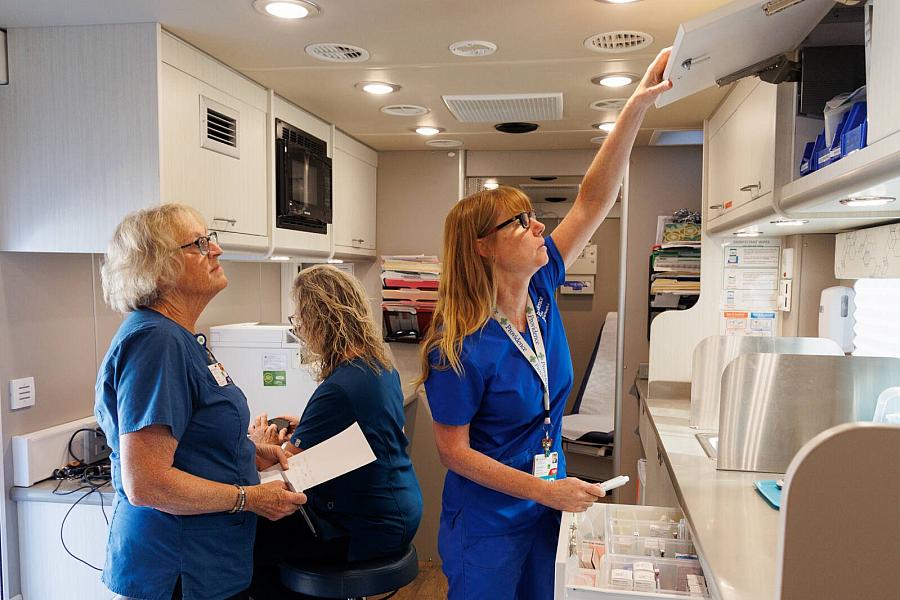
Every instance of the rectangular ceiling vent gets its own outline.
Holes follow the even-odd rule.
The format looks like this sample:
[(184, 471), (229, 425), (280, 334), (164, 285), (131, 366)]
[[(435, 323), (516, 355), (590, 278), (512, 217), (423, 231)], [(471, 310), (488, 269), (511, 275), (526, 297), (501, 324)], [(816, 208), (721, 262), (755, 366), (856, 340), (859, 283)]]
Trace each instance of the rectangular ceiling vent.
[(524, 122), (559, 120), (563, 118), (563, 93), (539, 93), (532, 94), (455, 95), (442, 96), (446, 106), (456, 119), (461, 122), (483, 123)]
[(209, 150), (239, 159), (239, 115), (238, 111), (201, 95), (200, 100), (200, 146)]
[(524, 183), (519, 186), (534, 202), (569, 202), (574, 201), (580, 189), (580, 184), (561, 184), (547, 183), (543, 184), (537, 183), (534, 184)]

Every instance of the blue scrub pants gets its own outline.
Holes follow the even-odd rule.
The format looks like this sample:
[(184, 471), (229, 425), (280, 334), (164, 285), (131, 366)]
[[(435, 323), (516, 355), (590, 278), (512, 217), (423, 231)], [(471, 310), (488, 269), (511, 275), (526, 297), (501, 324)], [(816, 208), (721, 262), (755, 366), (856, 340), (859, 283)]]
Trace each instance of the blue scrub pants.
[(442, 516), (438, 543), (444, 571), (449, 583), (448, 600), (553, 600), (555, 566), (555, 554), (559, 532), (561, 513), (548, 508), (542, 517), (526, 528), (507, 534), (481, 536), (467, 535), (461, 522), (464, 516), (458, 514), (446, 522)]

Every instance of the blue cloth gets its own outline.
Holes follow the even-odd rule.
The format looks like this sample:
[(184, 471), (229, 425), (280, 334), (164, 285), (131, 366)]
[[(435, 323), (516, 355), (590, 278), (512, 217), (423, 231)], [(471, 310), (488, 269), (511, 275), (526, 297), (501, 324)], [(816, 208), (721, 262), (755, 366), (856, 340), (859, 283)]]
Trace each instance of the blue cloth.
[(310, 515), (324, 541), (349, 537), (348, 560), (355, 561), (395, 554), (406, 548), (416, 533), (422, 513), (422, 495), (407, 451), (408, 441), (403, 431), (404, 422), (403, 399), (399, 376), (396, 370), (375, 372), (360, 358), (340, 365), (321, 383), (311, 398), (292, 437), (294, 445), (307, 449), (341, 432), (357, 421), (376, 457), (374, 462), (327, 482), (306, 490)]
[(555, 553), (560, 524), (560, 512), (547, 510), (542, 517), (528, 528), (509, 533), (486, 536), (471, 536), (466, 534), (464, 524), (465, 514), (459, 514), (455, 522), (441, 527), (438, 540), (439, 552), (443, 560), (443, 570), (448, 579), (449, 588), (448, 600), (549, 600), (553, 598)]
[[(544, 409), (542, 383), (537, 373), (494, 319), (490, 319), (483, 328), (464, 339), (461, 356), (464, 372), (460, 377), (451, 368), (437, 369), (437, 350), (430, 357), (432, 367), (425, 385), (429, 406), (435, 421), (448, 425), (469, 425), (470, 447), (502, 463), (531, 474), (533, 457), (542, 451)], [(565, 477), (566, 465), (561, 446), (561, 426), (565, 403), (573, 383), (573, 370), (565, 332), (554, 295), (566, 276), (564, 263), (552, 239), (546, 238), (549, 260), (530, 280), (528, 291), (536, 311), (547, 355), (551, 402), (551, 424), (552, 450), (559, 452), (558, 478)], [(549, 509), (533, 501), (516, 498), (484, 487), (449, 470), (444, 483), (442, 510), (442, 527), (460, 511), (465, 512), (464, 525), (471, 535), (490, 535), (514, 531), (533, 525)], [(534, 347), (528, 332), (522, 335)]]
[(223, 599), (248, 588), (252, 573), (252, 550), (257, 516), (250, 513), (179, 516), (131, 504), (123, 487), (120, 457), (120, 436), (153, 425), (167, 425), (178, 442), (173, 467), (201, 478), (229, 484), (254, 485), (260, 482), (255, 466), (255, 446), (246, 436), (250, 415), (245, 395), (231, 382), (221, 388), (207, 367), (213, 358), (189, 331), (157, 312), (143, 308), (128, 315), (116, 334), (100, 368), (96, 388), (95, 414), (111, 449), (112, 475), (116, 496), (102, 580), (116, 594), (146, 600), (169, 600), (180, 575), (184, 600)]

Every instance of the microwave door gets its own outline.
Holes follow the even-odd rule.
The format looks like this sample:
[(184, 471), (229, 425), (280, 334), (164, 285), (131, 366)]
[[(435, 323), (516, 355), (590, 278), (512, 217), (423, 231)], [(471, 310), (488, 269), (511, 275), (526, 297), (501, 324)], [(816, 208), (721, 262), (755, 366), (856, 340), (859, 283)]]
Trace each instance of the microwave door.
[(309, 164), (310, 158), (308, 153), (305, 153), (304, 158), (304, 181), (303, 214), (308, 215), (309, 214), (309, 185), (310, 181), (309, 176)]

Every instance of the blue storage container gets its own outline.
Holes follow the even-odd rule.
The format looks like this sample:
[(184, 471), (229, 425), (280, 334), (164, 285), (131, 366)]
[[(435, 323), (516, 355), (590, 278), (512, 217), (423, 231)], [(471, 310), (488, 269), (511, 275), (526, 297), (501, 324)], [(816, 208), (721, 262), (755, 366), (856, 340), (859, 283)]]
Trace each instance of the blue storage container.
[(841, 156), (843, 157), (867, 146), (867, 105), (865, 101), (861, 101), (855, 103), (849, 112), (846, 119), (840, 136), (841, 140)]
[(808, 142), (805, 146), (802, 159), (800, 165), (800, 177), (805, 176), (813, 171), (812, 167), (813, 161), (812, 161), (815, 144), (814, 142)]

